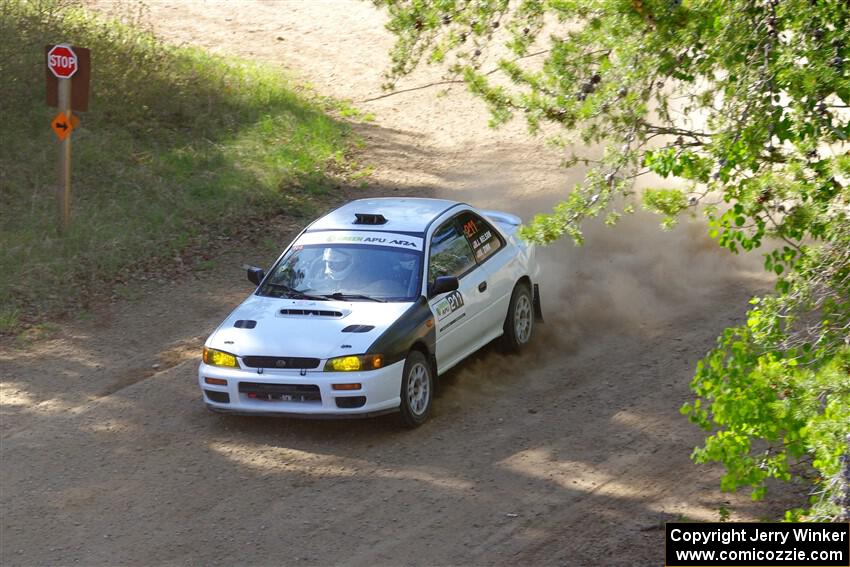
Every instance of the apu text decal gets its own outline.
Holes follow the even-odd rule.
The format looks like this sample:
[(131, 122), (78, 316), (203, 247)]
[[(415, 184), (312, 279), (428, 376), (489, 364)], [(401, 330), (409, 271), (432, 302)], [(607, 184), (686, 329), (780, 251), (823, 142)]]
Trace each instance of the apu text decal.
[(324, 231), (320, 232), (309, 232), (302, 235), (297, 242), (297, 245), (306, 245), (336, 243), (345, 244), (361, 244), (396, 247), (419, 251), (423, 250), (423, 239), (418, 237), (393, 233), (349, 231)]
[(324, 241), (329, 242), (346, 242), (357, 243), (384, 244), (393, 246), (410, 247), (415, 248), (416, 244), (407, 240), (393, 239), (389, 239), (381, 237), (345, 236), (339, 236), (331, 235)]

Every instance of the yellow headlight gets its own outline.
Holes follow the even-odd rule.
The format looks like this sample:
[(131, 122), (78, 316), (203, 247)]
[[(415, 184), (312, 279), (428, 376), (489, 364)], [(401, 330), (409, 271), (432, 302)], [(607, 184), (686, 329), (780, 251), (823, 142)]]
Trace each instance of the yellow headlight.
[(207, 364), (215, 366), (229, 367), (238, 368), (238, 364), (235, 356), (225, 352), (210, 348), (204, 347), (203, 356), (203, 361)]
[(331, 359), (330, 359), (325, 368), (334, 371), (356, 371), (361, 369), (361, 361), (359, 356), (347, 356)]
[(383, 367), (383, 356), (379, 354), (370, 354), (368, 355), (356, 355), (346, 356), (330, 359), (327, 362), (324, 369), (326, 371), (336, 371), (341, 372), (377, 369)]

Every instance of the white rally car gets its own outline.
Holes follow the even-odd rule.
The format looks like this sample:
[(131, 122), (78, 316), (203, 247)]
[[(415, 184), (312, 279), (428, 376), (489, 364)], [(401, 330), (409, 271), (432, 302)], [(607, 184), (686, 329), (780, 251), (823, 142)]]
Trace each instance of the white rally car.
[(517, 238), (519, 218), (506, 212), (478, 211), (466, 204), (445, 200), (413, 198), (363, 199), (344, 205), (307, 226), (287, 248), (266, 275), (261, 268), (249, 268), (247, 277), (259, 287), (206, 340), (198, 378), (207, 407), (215, 411), (248, 414), (330, 417), (371, 415), (400, 410), (402, 422), (411, 428), (423, 423), (430, 413), (437, 377), (498, 336), (506, 350), (519, 351), (530, 341), (535, 320), (541, 316), (534, 247)]

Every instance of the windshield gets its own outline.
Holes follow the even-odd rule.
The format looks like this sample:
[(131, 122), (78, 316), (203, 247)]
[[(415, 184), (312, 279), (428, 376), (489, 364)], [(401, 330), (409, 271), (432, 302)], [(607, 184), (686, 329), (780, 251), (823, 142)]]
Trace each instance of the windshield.
[(322, 299), (397, 301), (413, 301), (420, 293), (422, 252), (393, 247), (334, 244), (314, 245), (299, 245), (295, 244), (273, 269), (257, 293), (262, 296)]

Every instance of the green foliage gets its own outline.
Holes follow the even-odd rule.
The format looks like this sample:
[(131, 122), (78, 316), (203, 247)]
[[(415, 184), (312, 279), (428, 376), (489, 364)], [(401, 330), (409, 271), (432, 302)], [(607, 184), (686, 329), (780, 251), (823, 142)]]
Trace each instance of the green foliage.
[(663, 227), (667, 229), (672, 228), (676, 221), (678, 214), (687, 207), (687, 202), (686, 197), (682, 191), (674, 189), (647, 189), (643, 191), (642, 199), (644, 208), (650, 211), (665, 215)]
[(16, 328), (18, 324), (18, 310), (13, 308), (8, 307), (0, 309), (0, 332), (9, 332)]
[[(334, 181), (333, 172), (343, 163), (348, 127), (326, 115), (334, 103), (298, 91), (275, 70), (240, 61), (227, 62), (198, 50), (167, 46), (142, 29), (100, 20), (68, 2), (8, 0), (0, 2), (0, 46), (4, 55), (0, 99), (4, 118), (0, 157), (0, 296), (4, 310), (31, 316), (50, 304), (62, 309), (115, 277), (123, 278), (158, 257), (169, 259), (189, 244), (200, 248), (247, 222), (285, 211), (297, 214), (311, 211)], [(89, 112), (79, 114), (81, 126), (73, 135), (72, 231), (62, 237), (56, 236), (55, 182), (56, 140), (48, 125), (56, 110), (45, 105), (44, 45), (60, 41), (91, 48), (93, 68)]]
[(693, 456), (698, 462), (719, 461), (726, 467), (722, 488), (750, 487), (755, 498), (765, 495), (767, 479), (806, 478), (822, 496), (808, 511), (791, 510), (786, 518), (828, 517), (836, 494), (837, 457), (847, 449), (842, 435), (850, 431), (848, 387), (850, 336), (850, 150), (850, 4), (845, 0), (535, 0), (425, 1), (373, 0), (389, 12), (388, 28), (397, 36), (388, 77), (390, 85), (422, 61), (440, 62), (489, 105), (494, 126), (522, 114), (531, 131), (560, 126), (562, 145), (604, 147), (603, 154), (570, 159), (592, 164), (585, 178), (551, 213), (538, 215), (522, 232), (523, 237), (542, 244), (568, 235), (580, 244), (584, 220), (602, 214), (615, 223), (614, 202), (634, 203), (633, 179), (647, 173), (677, 180), (678, 188), (643, 191), (642, 206), (663, 215), (666, 227), (687, 209), (701, 210), (707, 217), (709, 235), (732, 253), (756, 250), (769, 240), (780, 244), (765, 254), (765, 268), (777, 276), (776, 295), (755, 300), (746, 325), (727, 329), (698, 368), (692, 385), (697, 398), (682, 411), (711, 434)]

